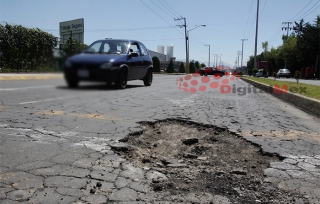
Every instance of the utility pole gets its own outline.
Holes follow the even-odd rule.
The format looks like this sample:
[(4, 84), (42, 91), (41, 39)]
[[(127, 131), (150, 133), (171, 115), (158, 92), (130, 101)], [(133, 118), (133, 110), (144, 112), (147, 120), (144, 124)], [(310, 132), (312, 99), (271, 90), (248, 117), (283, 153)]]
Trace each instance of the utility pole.
[(179, 27), (184, 27), (185, 29), (185, 38), (186, 54), (186, 72), (188, 75), (189, 71), (189, 66), (188, 51), (188, 39), (186, 27), (187, 27), (186, 20), (186, 18), (182, 18), (183, 17), (179, 18), (176, 18), (178, 19), (174, 18), (175, 22), (176, 20), (180, 20), (184, 19), (184, 24)]
[(242, 53), (241, 57), (242, 55), (241, 60), (241, 69), (243, 65), (243, 45), (245, 40), (249, 40), (247, 39), (241, 39), (242, 43), (242, 50), (241, 53)]
[(257, 63), (256, 59), (257, 51), (257, 45), (258, 29), (258, 24), (259, 8), (259, 0), (257, 0), (257, 7), (256, 22), (256, 30), (255, 39), (255, 43), (254, 58), (254, 67), (256, 67)]
[(237, 62), (239, 68), (239, 55), (241, 55), (241, 51), (238, 51), (237, 56), (238, 54), (238, 64)]
[(208, 67), (210, 67), (210, 45), (203, 45), (205, 46), (209, 46), (209, 56)]
[(282, 22), (282, 24), (287, 24), (287, 27), (282, 27), (282, 30), (287, 30), (287, 37), (288, 39), (288, 34), (289, 30), (293, 29), (292, 28), (288, 26), (293, 23), (291, 22)]
[[(291, 22), (284, 22), (281, 24), (287, 24), (287, 27), (282, 27), (282, 30), (287, 30), (287, 36), (286, 40), (284, 40), (285, 43), (288, 39), (288, 34), (289, 30), (293, 29), (292, 28), (288, 26), (293, 23)], [(287, 66), (287, 61), (285, 58), (285, 69)]]

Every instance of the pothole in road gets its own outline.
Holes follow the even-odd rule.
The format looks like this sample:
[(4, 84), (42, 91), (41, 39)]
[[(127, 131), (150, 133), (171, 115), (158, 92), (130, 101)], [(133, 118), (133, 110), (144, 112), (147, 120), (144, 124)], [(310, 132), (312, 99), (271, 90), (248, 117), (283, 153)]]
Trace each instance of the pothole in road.
[(129, 151), (117, 151), (117, 153), (122, 155), (136, 166), (146, 169), (152, 169), (163, 173), (169, 179), (154, 180), (152, 185), (155, 191), (168, 191), (174, 195), (205, 192), (214, 195), (221, 195), (229, 198), (234, 203), (255, 203), (258, 201), (264, 202), (287, 203), (296, 197), (302, 198), (302, 195), (294, 195), (290, 192), (285, 192), (281, 190), (269, 183), (264, 182), (263, 170), (267, 168), (270, 162), (275, 162), (281, 160), (275, 155), (264, 155), (259, 147), (230, 132), (225, 128), (199, 124), (193, 122), (176, 120), (168, 120), (153, 122), (140, 122), (142, 131), (131, 134), (120, 142), (127, 142), (130, 146)]

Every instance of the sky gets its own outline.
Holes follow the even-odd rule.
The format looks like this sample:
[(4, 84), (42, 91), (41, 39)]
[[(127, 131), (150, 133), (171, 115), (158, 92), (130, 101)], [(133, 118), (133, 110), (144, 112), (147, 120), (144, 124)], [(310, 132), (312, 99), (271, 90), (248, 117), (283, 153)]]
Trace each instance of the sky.
[[(38, 28), (59, 38), (59, 22), (69, 21), (75, 19), (84, 18), (84, 43), (89, 45), (96, 40), (107, 38), (134, 39), (142, 42), (149, 50), (157, 51), (157, 45), (165, 46), (165, 55), (167, 46), (174, 45), (173, 55), (178, 60), (186, 60), (186, 54), (184, 20), (176, 20), (185, 18), (189, 37), (189, 59), (212, 65), (216, 62), (231, 66), (235, 66), (237, 62), (241, 65), (241, 52), (243, 47), (243, 66), (254, 55), (256, 30), (257, 0), (53, 0), (0, 0), (0, 24), (20, 25), (30, 28)], [(294, 21), (298, 22), (302, 19), (306, 22), (314, 23), (316, 18), (320, 13), (320, 0), (259, 0), (258, 34), (257, 41), (257, 54), (262, 53), (262, 42), (268, 41), (269, 48), (282, 45), (282, 35), (286, 35), (288, 31), (281, 29), (289, 25), (283, 22), (292, 22), (289, 26), (294, 26)]]

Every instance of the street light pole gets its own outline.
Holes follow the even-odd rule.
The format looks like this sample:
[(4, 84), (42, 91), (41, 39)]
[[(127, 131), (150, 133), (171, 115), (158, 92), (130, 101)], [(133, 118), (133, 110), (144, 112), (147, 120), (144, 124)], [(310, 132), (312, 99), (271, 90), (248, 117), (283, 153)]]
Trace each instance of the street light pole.
[(256, 27), (255, 42), (254, 57), (254, 67), (253, 65), (254, 69), (257, 65), (257, 56), (256, 58), (257, 52), (257, 46), (258, 30), (258, 25), (259, 9), (259, 0), (257, 0), (257, 7), (256, 22)]
[(217, 66), (216, 65), (216, 56), (217, 55), (213, 54), (214, 58), (212, 59), (214, 59), (213, 63), (213, 67)]
[(242, 52), (241, 57), (242, 55), (241, 60), (241, 69), (243, 65), (243, 45), (245, 40), (249, 40), (247, 39), (241, 39), (242, 41), (242, 49), (241, 54)]
[(186, 54), (186, 73), (188, 74), (189, 65), (188, 62), (189, 64), (188, 57), (188, 48), (189, 50), (188, 45), (188, 37), (186, 28), (187, 26), (186, 22), (186, 18), (181, 18), (175, 19), (174, 17), (174, 20), (180, 20), (184, 19), (184, 25), (180, 26), (185, 28), (185, 38)]
[(195, 27), (185, 32), (187, 32), (187, 60), (188, 68), (187, 66), (188, 73), (186, 74), (190, 73), (189, 60), (189, 33), (190, 31), (195, 29), (201, 26), (205, 27), (207, 25), (199, 25)]
[(218, 63), (218, 59), (219, 55), (217, 54), (213, 54), (215, 57), (215, 64), (214, 64), (217, 69)]
[(209, 48), (209, 56), (208, 67), (210, 67), (210, 45), (205, 45), (203, 46), (208, 46)]

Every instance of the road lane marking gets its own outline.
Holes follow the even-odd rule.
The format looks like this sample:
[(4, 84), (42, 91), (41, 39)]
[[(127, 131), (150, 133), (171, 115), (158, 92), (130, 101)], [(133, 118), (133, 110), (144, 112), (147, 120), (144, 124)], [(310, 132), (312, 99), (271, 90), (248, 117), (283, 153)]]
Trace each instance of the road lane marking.
[(51, 88), (56, 86), (51, 86), (47, 85), (49, 86), (40, 86), (30, 87), (26, 87), (12, 88), (4, 88), (0, 89), (0, 91), (12, 91), (19, 90), (28, 89), (43, 88)]
[(45, 102), (51, 101), (64, 99), (76, 97), (77, 96), (68, 96), (64, 97), (60, 97), (48, 99), (33, 101), (23, 102), (19, 103), (19, 105), (32, 104), (34, 103)]
[(67, 113), (66, 111), (56, 110), (49, 111), (47, 110), (43, 110), (45, 111), (41, 111), (34, 113), (37, 114), (49, 115), (60, 116), (69, 116), (81, 118), (91, 119), (106, 120), (121, 121), (125, 121), (128, 119), (114, 117), (114, 116), (103, 115), (99, 114), (77, 113)]

